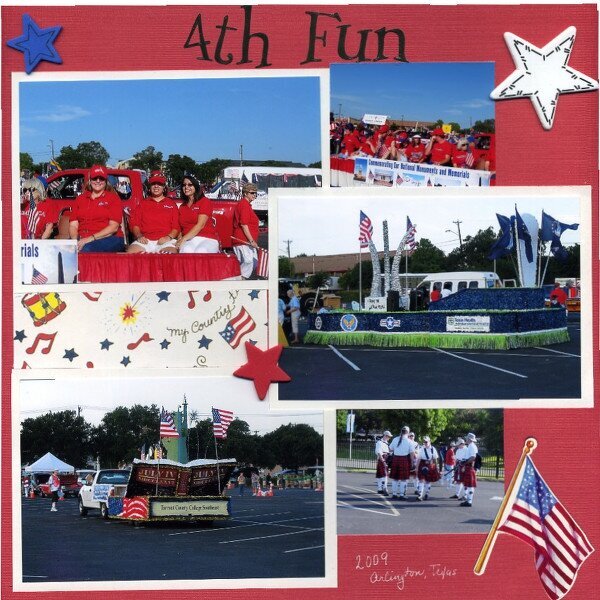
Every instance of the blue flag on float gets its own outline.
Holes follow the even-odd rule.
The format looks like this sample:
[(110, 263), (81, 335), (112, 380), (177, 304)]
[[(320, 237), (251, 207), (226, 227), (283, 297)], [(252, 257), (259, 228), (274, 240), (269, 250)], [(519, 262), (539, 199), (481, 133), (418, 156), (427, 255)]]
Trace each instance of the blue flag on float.
[(515, 204), (515, 218), (517, 233), (517, 238), (524, 241), (525, 250), (526, 256), (528, 263), (533, 263), (533, 252), (531, 236), (527, 227), (517, 209)]
[(543, 211), (542, 212), (541, 239), (543, 241), (553, 241), (554, 237), (560, 238), (562, 234), (566, 229), (577, 230), (579, 226), (579, 223), (569, 224), (562, 223)]
[(513, 229), (514, 217), (510, 218), (497, 213), (496, 215), (501, 229), (501, 236), (493, 245), (488, 256), (488, 260), (495, 260), (511, 253), (514, 248), (514, 242)]

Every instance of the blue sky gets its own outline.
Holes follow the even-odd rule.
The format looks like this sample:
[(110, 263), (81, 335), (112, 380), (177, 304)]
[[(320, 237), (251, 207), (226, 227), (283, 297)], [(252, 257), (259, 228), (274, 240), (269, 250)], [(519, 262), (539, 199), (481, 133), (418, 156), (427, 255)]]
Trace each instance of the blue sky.
[(368, 64), (353, 64), (331, 65), (331, 109), (337, 116), (340, 103), (342, 116), (361, 117), (366, 113), (385, 115), (393, 119), (432, 121), (442, 119), (446, 122), (457, 122), (465, 128), (476, 121), (494, 117), (494, 102), (488, 97), (494, 86), (494, 63), (400, 63)]
[(200, 163), (215, 157), (239, 159), (239, 145), (243, 145), (244, 158), (250, 160), (285, 160), (308, 164), (320, 160), (320, 115), (319, 79), (315, 77), (261, 78), (224, 78), (205, 79), (41, 82), (25, 82), (20, 84), (20, 151), (30, 153), (36, 163), (50, 159), (50, 139), (54, 141), (55, 155), (59, 154), (61, 147), (69, 145), (76, 147), (80, 142), (99, 141), (110, 154), (109, 164), (129, 157), (150, 145), (162, 152), (165, 159), (171, 154), (188, 155)]

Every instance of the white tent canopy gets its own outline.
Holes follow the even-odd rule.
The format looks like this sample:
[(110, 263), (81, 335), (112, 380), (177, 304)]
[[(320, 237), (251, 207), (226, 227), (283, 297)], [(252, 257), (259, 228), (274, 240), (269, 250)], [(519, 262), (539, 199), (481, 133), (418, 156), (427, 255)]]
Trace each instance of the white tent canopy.
[(35, 473), (50, 472), (56, 470), (60, 472), (65, 472), (74, 473), (74, 467), (64, 462), (49, 452), (32, 464), (23, 469), (27, 472)]

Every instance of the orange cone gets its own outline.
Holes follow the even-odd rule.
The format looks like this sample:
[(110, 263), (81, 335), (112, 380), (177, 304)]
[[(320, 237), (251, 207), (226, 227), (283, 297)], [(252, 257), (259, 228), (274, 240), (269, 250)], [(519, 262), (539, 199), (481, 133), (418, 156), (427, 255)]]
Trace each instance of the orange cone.
[(30, 488), (29, 497), (30, 499), (34, 499), (36, 498), (35, 493), (33, 487)]

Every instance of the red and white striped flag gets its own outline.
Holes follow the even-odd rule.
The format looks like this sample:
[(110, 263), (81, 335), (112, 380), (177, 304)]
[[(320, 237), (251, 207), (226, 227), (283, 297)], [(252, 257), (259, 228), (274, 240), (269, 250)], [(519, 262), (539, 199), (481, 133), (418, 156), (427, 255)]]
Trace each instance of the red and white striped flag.
[(360, 211), (359, 236), (360, 248), (365, 248), (369, 246), (369, 241), (372, 239), (373, 229), (372, 223), (368, 216), (362, 211)]
[(171, 414), (163, 408), (161, 408), (160, 423), (160, 438), (167, 437), (181, 437), (175, 426), (173, 418)]
[(474, 164), (474, 156), (472, 152), (467, 152), (466, 158), (465, 159), (465, 163), (466, 163), (468, 167), (472, 168)]
[(263, 278), (268, 278), (269, 269), (268, 266), (268, 261), (269, 255), (268, 250), (259, 247), (257, 250), (257, 255), (256, 276)]
[(567, 594), (574, 584), (579, 569), (594, 549), (581, 529), (564, 507), (553, 494), (537, 470), (532, 460), (527, 456), (518, 491), (497, 531), (509, 533), (532, 546), (535, 552), (535, 566), (547, 595), (553, 600), (558, 600)]
[(254, 320), (244, 307), (242, 307), (239, 313), (228, 322), (224, 330), (219, 332), (219, 333), (228, 344), (234, 349), (238, 347), (243, 337), (255, 329), (256, 325)]
[(413, 225), (409, 217), (407, 215), (407, 227), (406, 231), (408, 235), (405, 244), (406, 251), (409, 256), (415, 251), (416, 247), (416, 241), (415, 237), (416, 233), (416, 226)]
[(44, 274), (40, 272), (34, 267), (32, 269), (32, 278), (31, 283), (33, 284), (42, 285), (46, 283), (47, 283), (48, 279)]
[(220, 409), (212, 408), (213, 424), (214, 438), (225, 439), (227, 436), (227, 431), (231, 422), (233, 419), (233, 412)]

